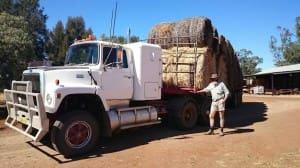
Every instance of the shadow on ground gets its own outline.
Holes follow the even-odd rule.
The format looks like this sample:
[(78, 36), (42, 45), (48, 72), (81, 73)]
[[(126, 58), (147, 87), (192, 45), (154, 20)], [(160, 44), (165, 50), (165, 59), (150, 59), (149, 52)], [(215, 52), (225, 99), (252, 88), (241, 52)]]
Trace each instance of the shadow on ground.
[(225, 114), (226, 118), (226, 127), (231, 128), (236, 128), (248, 126), (258, 122), (262, 122), (266, 120), (267, 120), (267, 115), (266, 113), (268, 108), (267, 107), (265, 103), (261, 102), (246, 102), (242, 104), (237, 108), (233, 109), (229, 109)]
[(7, 116), (7, 112), (6, 107), (0, 106), (0, 119), (5, 119)]
[[(192, 130), (188, 131), (181, 131), (172, 129), (162, 125), (153, 126), (144, 128), (130, 130), (122, 132), (116, 135), (111, 138), (102, 138), (98, 145), (93, 152), (86, 154), (82, 156), (71, 158), (64, 158), (61, 154), (51, 152), (51, 154), (43, 149), (45, 146), (53, 151), (50, 141), (44, 141), (41, 145), (37, 145), (31, 142), (26, 142), (30, 145), (53, 159), (59, 163), (66, 163), (86, 159), (97, 157), (101, 157), (103, 154), (107, 154), (132, 148), (138, 146), (148, 144), (149, 142), (166, 138), (173, 138), (177, 140), (189, 139), (195, 137), (189, 136), (192, 134), (206, 132), (208, 128), (207, 126), (198, 126)], [(235, 109), (230, 109), (226, 111), (226, 127), (231, 128), (231, 131), (224, 132), (226, 135), (244, 133), (254, 132), (254, 129), (244, 128), (258, 122), (262, 122), (268, 119), (266, 117), (267, 106), (262, 102), (246, 102), (241, 105)]]

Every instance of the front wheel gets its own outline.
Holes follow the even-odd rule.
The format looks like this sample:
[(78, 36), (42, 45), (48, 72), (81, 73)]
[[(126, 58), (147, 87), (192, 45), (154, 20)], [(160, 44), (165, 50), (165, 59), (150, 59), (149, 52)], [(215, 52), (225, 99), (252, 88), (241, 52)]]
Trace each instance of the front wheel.
[(53, 146), (58, 152), (62, 154), (66, 157), (69, 157), (82, 154), (90, 151), (96, 144), (98, 140), (99, 136), (99, 124), (93, 116), (86, 112), (70, 112), (60, 117), (53, 125), (51, 133), (51, 141)]

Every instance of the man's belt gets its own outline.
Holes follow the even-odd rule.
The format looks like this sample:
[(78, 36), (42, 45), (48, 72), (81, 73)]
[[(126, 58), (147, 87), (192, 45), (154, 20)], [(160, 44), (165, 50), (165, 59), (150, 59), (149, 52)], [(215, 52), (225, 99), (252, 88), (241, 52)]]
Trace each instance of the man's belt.
[(216, 102), (224, 98), (225, 97), (221, 97), (221, 98), (214, 100), (211, 101)]

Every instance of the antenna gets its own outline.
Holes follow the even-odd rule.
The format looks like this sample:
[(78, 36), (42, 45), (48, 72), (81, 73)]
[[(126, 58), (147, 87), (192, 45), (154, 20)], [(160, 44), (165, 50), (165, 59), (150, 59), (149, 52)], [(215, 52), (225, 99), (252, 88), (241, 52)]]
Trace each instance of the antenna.
[(116, 18), (117, 10), (118, 3), (116, 0), (115, 7), (112, 11), (111, 21), (110, 30), (110, 42), (113, 42), (113, 38), (115, 29)]
[[(112, 10), (111, 22), (110, 27), (110, 40), (111, 46), (112, 46), (113, 46), (113, 39), (115, 27), (116, 18), (117, 10), (117, 4), (118, 6), (117, 0), (116, 1), (115, 9)], [(108, 55), (105, 60), (104, 63), (105, 64), (106, 64), (112, 52), (112, 49), (114, 48), (111, 47), (110, 51), (109, 51)]]
[(131, 31), (129, 26), (127, 33), (128, 36), (127, 43), (130, 43), (131, 41)]

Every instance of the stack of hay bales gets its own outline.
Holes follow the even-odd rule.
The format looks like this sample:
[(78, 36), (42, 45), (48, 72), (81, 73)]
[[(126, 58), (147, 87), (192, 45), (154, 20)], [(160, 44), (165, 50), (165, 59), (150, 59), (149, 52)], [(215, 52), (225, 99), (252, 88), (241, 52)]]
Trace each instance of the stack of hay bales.
[[(191, 81), (195, 80), (195, 85), (197, 89), (201, 89), (208, 85), (210, 81), (210, 75), (213, 73), (217, 73), (220, 75), (220, 79), (232, 90), (240, 89), (242, 86), (242, 75), (238, 60), (231, 44), (224, 36), (218, 34), (217, 29), (213, 27), (211, 22), (208, 18), (202, 17), (198, 17), (194, 18), (189, 18), (181, 20), (177, 22), (167, 23), (161, 23), (153, 27), (149, 34), (148, 43), (159, 44), (163, 49), (162, 53), (163, 61), (163, 81), (165, 86), (169, 86), (190, 87)], [(194, 80), (190, 78), (192, 76), (185, 72), (191, 72), (195, 70)], [(177, 71), (186, 73), (173, 73)], [(175, 65), (177, 61), (179, 64)]]

